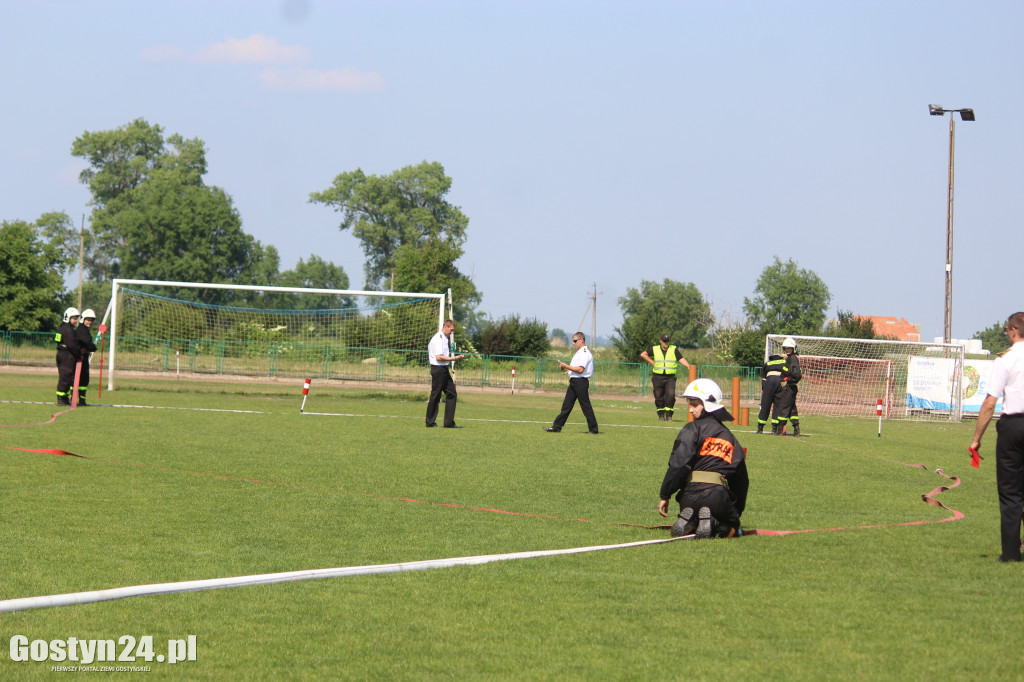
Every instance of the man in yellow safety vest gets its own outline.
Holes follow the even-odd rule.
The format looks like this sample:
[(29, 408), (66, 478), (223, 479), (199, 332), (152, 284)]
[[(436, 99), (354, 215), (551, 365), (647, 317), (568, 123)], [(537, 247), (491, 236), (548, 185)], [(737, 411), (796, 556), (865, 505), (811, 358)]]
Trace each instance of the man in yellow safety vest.
[(671, 337), (666, 333), (661, 336), (659, 344), (643, 351), (640, 356), (644, 361), (652, 365), (652, 378), (653, 392), (659, 420), (664, 421), (672, 421), (674, 413), (676, 376), (680, 363), (689, 369), (690, 365), (684, 357), (678, 347), (669, 343)]

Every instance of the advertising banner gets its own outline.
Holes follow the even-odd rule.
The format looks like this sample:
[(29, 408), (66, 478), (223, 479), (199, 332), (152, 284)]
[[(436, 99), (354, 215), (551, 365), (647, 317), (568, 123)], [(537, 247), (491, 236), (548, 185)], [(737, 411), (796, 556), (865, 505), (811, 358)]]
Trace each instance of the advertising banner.
[[(908, 409), (917, 409), (947, 411), (953, 409), (951, 404), (955, 364), (954, 359), (918, 357), (914, 356), (909, 359), (908, 369), (906, 402)], [(986, 394), (987, 379), (994, 363), (990, 360), (965, 360), (961, 384), (963, 392), (962, 409), (965, 414), (978, 414)], [(1002, 399), (996, 404), (996, 414), (1001, 413)]]

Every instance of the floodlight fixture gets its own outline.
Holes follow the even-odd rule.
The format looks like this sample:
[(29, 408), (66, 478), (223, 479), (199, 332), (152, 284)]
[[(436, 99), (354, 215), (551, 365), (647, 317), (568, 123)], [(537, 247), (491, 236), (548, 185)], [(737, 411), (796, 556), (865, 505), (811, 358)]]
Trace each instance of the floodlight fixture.
[(930, 104), (929, 109), (930, 115), (936, 116), (940, 116), (944, 114), (945, 110), (939, 105)]
[(959, 112), (963, 121), (975, 121), (975, 115), (973, 109), (969, 108), (961, 109), (960, 108)]

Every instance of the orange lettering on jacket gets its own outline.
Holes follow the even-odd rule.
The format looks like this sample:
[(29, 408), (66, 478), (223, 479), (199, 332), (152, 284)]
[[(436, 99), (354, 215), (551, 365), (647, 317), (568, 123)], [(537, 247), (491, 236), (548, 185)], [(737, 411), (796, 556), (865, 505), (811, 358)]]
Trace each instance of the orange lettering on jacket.
[(733, 445), (730, 441), (724, 439), (714, 438), (707, 438), (702, 445), (699, 455), (703, 457), (707, 456), (716, 457), (723, 460), (728, 463), (732, 463), (734, 450)]

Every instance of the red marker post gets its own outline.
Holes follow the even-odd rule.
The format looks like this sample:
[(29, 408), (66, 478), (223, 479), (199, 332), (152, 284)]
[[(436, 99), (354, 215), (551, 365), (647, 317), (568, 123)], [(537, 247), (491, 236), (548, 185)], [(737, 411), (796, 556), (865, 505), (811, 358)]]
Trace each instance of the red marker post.
[(307, 377), (304, 382), (303, 389), (303, 396), (302, 403), (300, 407), (300, 413), (304, 412), (304, 408), (310, 387), (311, 379)]
[(511, 370), (512, 378), (512, 392), (511, 390), (512, 395), (514, 395), (515, 375), (515, 366), (513, 365)]
[(878, 437), (881, 438), (882, 423), (883, 403), (883, 399), (878, 399), (877, 403), (876, 412), (879, 421), (878, 426)]

